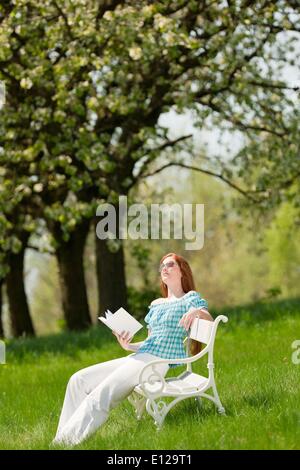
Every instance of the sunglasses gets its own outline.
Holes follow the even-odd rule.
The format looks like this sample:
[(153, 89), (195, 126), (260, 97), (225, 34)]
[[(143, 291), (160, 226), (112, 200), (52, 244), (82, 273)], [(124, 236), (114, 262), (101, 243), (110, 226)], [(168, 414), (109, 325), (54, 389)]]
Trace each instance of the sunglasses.
[(166, 263), (161, 263), (159, 267), (159, 272), (160, 274), (165, 266), (168, 269), (177, 265), (179, 265), (174, 261), (170, 261)]

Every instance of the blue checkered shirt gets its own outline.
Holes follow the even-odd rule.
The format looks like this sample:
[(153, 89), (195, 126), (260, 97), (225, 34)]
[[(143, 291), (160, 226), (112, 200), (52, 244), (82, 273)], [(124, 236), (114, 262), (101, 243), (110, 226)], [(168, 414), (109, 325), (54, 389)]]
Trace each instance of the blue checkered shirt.
[[(145, 318), (147, 324), (147, 328), (151, 330), (151, 334), (142, 344), (137, 353), (146, 352), (157, 356), (161, 358), (168, 359), (186, 358), (187, 354), (183, 342), (188, 333), (183, 326), (179, 326), (179, 322), (183, 315), (192, 307), (199, 308), (203, 307), (208, 308), (207, 302), (202, 298), (200, 294), (192, 290), (176, 300), (164, 301), (148, 306), (149, 310)], [(175, 367), (182, 364), (171, 364), (170, 367)]]

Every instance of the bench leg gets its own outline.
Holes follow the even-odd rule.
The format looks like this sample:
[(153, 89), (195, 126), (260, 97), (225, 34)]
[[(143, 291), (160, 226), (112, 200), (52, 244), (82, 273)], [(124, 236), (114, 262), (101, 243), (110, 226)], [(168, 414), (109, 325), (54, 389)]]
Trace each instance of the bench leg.
[(212, 386), (213, 390), (214, 400), (218, 410), (218, 413), (222, 415), (225, 415), (225, 409), (222, 404), (219, 397), (215, 383), (214, 382)]
[(128, 401), (132, 404), (135, 409), (136, 416), (138, 420), (140, 420), (142, 416), (145, 409), (146, 402), (146, 398), (140, 395), (135, 392), (131, 392), (133, 393), (128, 397)]
[(147, 411), (154, 419), (157, 430), (160, 430), (163, 424), (165, 417), (169, 411), (167, 406), (165, 402), (161, 400), (156, 401), (152, 399), (148, 399), (146, 403), (146, 407)]

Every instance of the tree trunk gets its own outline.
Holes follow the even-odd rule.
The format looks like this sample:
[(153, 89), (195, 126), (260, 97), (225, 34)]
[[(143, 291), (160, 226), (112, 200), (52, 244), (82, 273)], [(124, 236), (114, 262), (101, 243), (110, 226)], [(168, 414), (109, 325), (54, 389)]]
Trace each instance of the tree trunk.
[[(127, 295), (125, 269), (123, 242), (118, 251), (113, 253), (109, 250), (106, 241), (98, 238), (95, 233), (96, 261), (96, 267), (98, 291), (98, 309), (99, 315), (103, 315), (103, 314), (107, 308), (113, 312), (122, 306), (126, 309), (127, 307)], [(99, 222), (99, 217), (96, 223)]]
[(24, 285), (24, 262), (25, 248), (24, 246), (18, 254), (11, 253), (8, 258), (9, 271), (6, 277), (7, 294), (8, 298), (11, 322), (12, 332), (15, 337), (18, 337), (24, 335), (35, 335), (33, 324), (31, 318)]
[(87, 328), (91, 325), (91, 319), (88, 302), (84, 272), (83, 257), (85, 244), (89, 229), (90, 221), (86, 220), (71, 233), (69, 240), (66, 242), (60, 237), (58, 241), (59, 245), (56, 252), (59, 268), (59, 276), (61, 289), (63, 310), (67, 328), (70, 330), (81, 330)]
[(3, 279), (0, 279), (0, 338), (4, 338), (4, 331), (2, 318), (3, 304), (3, 293), (2, 289), (3, 283)]

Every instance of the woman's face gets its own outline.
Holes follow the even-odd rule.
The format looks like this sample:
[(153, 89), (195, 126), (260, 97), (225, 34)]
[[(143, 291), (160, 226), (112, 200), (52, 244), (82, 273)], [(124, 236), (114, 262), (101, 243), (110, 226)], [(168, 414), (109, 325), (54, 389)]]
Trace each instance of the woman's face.
[(166, 258), (165, 258), (161, 264), (160, 267), (161, 273), (160, 271), (162, 281), (167, 285), (174, 284), (174, 282), (178, 282), (181, 278), (182, 276), (179, 265), (177, 263), (175, 259), (171, 256), (170, 256)]

